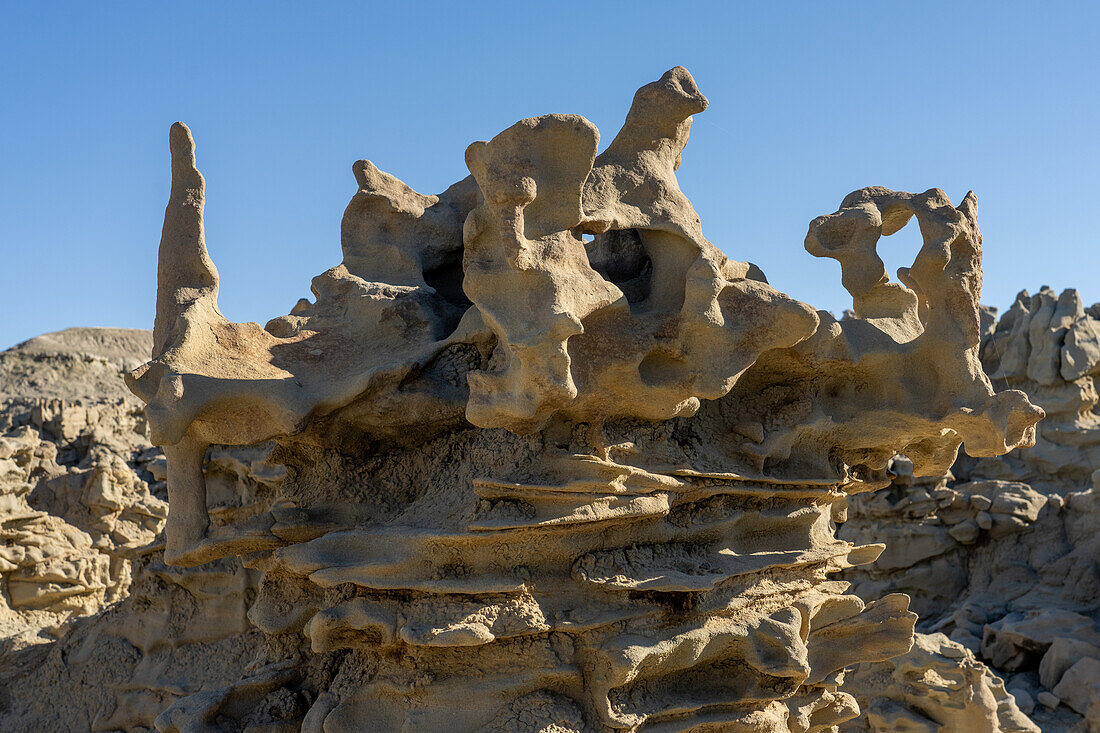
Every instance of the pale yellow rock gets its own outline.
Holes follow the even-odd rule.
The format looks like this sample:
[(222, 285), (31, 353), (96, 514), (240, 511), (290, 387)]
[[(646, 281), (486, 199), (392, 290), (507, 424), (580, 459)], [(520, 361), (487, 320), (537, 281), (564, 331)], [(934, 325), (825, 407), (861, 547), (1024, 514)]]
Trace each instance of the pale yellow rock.
[[(878, 558), (883, 543), (842, 541), (833, 533), (852, 496), (886, 486), (889, 461), (903, 452), (917, 475), (944, 473), (964, 442), (972, 455), (995, 456), (1032, 441), (1041, 412), (1018, 390), (995, 391), (979, 364), (981, 240), (972, 193), (956, 206), (937, 188), (919, 195), (867, 187), (847, 196), (835, 214), (813, 220), (804, 244), (812, 254), (839, 259), (856, 313), (842, 322), (776, 291), (753, 265), (731, 260), (710, 243), (676, 178), (692, 119), (708, 105), (688, 71), (678, 66), (638, 91), (621, 130), (601, 155), (597, 128), (577, 114), (527, 118), (465, 151), (471, 175), (435, 197), (418, 193), (364, 160), (352, 167), (357, 187), (341, 224), (342, 262), (312, 280), (314, 297), (266, 325), (230, 323), (218, 310), (219, 277), (205, 247), (204, 188), (190, 131), (179, 122), (171, 128), (172, 186), (162, 235), (152, 359), (129, 374), (128, 385), (145, 404), (151, 440), (162, 447), (169, 502), (163, 565), (150, 558), (111, 628), (91, 624), (55, 666), (73, 677), (100, 674), (117, 689), (92, 721), (85, 705), (56, 713), (26, 704), (12, 720), (112, 729), (283, 731), (436, 730), (470, 731), (707, 730), (800, 733), (831, 731), (859, 713), (856, 698), (839, 688), (846, 668), (903, 655), (912, 645), (915, 617), (904, 594), (857, 597), (834, 574)], [(976, 699), (961, 705), (949, 694), (939, 703), (949, 725), (1000, 721), (1004, 691), (984, 681), (982, 669), (945, 659)], [(899, 284), (889, 283), (874, 247), (915, 215), (925, 242)], [(82, 495), (83, 505), (109, 508), (121, 501), (104, 467)], [(984, 495), (992, 517), (1029, 517), (1033, 504)], [(964, 495), (926, 496), (949, 511), (972, 511)], [(90, 660), (98, 653), (129, 661), (101, 674)], [(955, 542), (945, 528), (926, 551)]]
[(927, 731), (931, 733), (954, 731), (973, 733), (1037, 733), (1040, 729), (1020, 710), (1014, 697), (1006, 691), (1002, 680), (997, 677), (968, 650), (940, 634), (916, 634), (914, 647), (908, 653), (884, 662), (860, 665), (845, 679), (844, 690), (852, 694), (867, 710), (866, 717), (843, 725), (845, 731), (871, 731), (878, 733), (897, 731)]
[(1100, 696), (1100, 663), (1100, 659), (1093, 657), (1082, 657), (1064, 672), (1059, 682), (1052, 690), (1053, 694), (1060, 700), (1081, 715), (1085, 715), (1092, 701)]

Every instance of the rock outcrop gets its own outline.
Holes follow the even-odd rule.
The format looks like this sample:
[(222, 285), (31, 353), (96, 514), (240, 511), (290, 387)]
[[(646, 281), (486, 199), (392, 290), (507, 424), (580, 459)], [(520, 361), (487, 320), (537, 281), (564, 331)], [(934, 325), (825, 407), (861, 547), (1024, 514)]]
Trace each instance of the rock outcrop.
[(992, 673), (970, 650), (940, 634), (928, 635), (917, 633), (912, 649), (907, 653), (883, 662), (861, 664), (851, 671), (845, 681), (844, 689), (855, 696), (865, 714), (844, 726), (845, 731), (928, 733), (955, 731), (970, 733), (1038, 733), (1040, 729), (1021, 711), (1016, 699), (1006, 691), (1003, 681)]
[[(495, 730), (499, 731), (714, 730), (782, 733), (830, 731), (859, 714), (857, 698), (842, 689), (846, 668), (889, 660), (910, 650), (916, 616), (897, 592), (864, 601), (835, 574), (877, 558), (882, 543), (853, 544), (834, 535), (852, 497), (888, 486), (890, 460), (904, 453), (917, 476), (945, 474), (963, 443), (973, 456), (993, 457), (1033, 443), (1041, 412), (1018, 389), (995, 391), (980, 364), (981, 242), (973, 193), (956, 206), (938, 188), (917, 195), (869, 187), (848, 195), (837, 212), (812, 221), (804, 246), (813, 255), (838, 259), (855, 310), (841, 321), (774, 290), (755, 266), (729, 259), (702, 235), (701, 221), (675, 180), (692, 120), (708, 103), (687, 71), (678, 67), (638, 91), (620, 132), (601, 154), (597, 128), (576, 114), (528, 118), (465, 151), (471, 175), (438, 195), (422, 195), (365, 160), (352, 166), (358, 187), (342, 221), (343, 262), (313, 279), (314, 298), (264, 326), (229, 322), (218, 310), (219, 277), (204, 245), (204, 187), (189, 129), (171, 128), (172, 188), (162, 237), (152, 357), (126, 380), (145, 408), (151, 442), (163, 447), (169, 509), (163, 554), (150, 554), (128, 599), (11, 666), (0, 724), (107, 730), (212, 731)], [(925, 244), (893, 284), (876, 252), (876, 242), (916, 218)], [(976, 720), (1006, 698), (970, 664), (940, 664), (982, 699), (945, 720)], [(29, 702), (29, 685), (69, 685), (63, 707)], [(999, 488), (981, 495), (1006, 505), (1004, 525), (1016, 527), (1022, 494)], [(231, 482), (217, 477), (225, 455), (241, 463)]]
[(1096, 375), (1100, 374), (1100, 356), (1095, 335), (1100, 332), (1100, 305), (1084, 308), (1075, 290), (1056, 295), (1045, 287), (1035, 297), (1023, 292), (999, 322), (988, 313), (981, 350), (983, 366), (995, 384), (1023, 389), (1048, 415), (1038, 426), (1036, 444), (994, 460), (961, 456), (950, 474), (914, 480), (909, 462), (902, 458), (892, 461), (893, 485), (886, 491), (854, 498), (839, 537), (855, 542), (884, 541), (888, 547), (876, 564), (844, 571), (861, 598), (899, 592), (911, 595), (921, 630), (943, 631), (991, 666), (1043, 730), (1069, 730), (1088, 714), (1098, 676), (1100, 607), (1100, 543), (1096, 533), (1100, 476)]
[(1045, 286), (1033, 297), (1022, 291), (1014, 303), (983, 341), (982, 358), (984, 368), (996, 384), (1025, 390), (1048, 413), (1038, 429), (1036, 444), (997, 461), (978, 461), (967, 469), (970, 477), (1021, 481), (1034, 485), (1038, 491), (1062, 493), (1081, 490), (1089, 485), (1092, 473), (1100, 468), (1100, 413), (1095, 379), (1100, 373), (1100, 303), (1085, 308), (1076, 290), (1068, 289), (1058, 296)]
[[(123, 386), (122, 375), (148, 358), (152, 341), (150, 331), (73, 329), (37, 337), (0, 354), (0, 668), (5, 679), (22, 679), (31, 691), (13, 697), (9, 681), (0, 685), (0, 726), (5, 730), (140, 730), (184, 691), (236, 680), (253, 654), (257, 635), (245, 617), (260, 578), (232, 559), (190, 570), (170, 568), (163, 564), (166, 462), (160, 450), (149, 443), (141, 405)], [(248, 513), (281, 478), (282, 468), (265, 462), (269, 448), (261, 447), (212, 451), (203, 465), (214, 514)]]
[(167, 514), (167, 505), (142, 477), (152, 479), (148, 469), (159, 453), (146, 439), (141, 405), (118, 386), (121, 373), (141, 363), (150, 346), (149, 332), (114, 329), (72, 329), (35, 338), (0, 354), (0, 589), (0, 655), (63, 634), (73, 620), (96, 612), (128, 595), (134, 563), (152, 547)]

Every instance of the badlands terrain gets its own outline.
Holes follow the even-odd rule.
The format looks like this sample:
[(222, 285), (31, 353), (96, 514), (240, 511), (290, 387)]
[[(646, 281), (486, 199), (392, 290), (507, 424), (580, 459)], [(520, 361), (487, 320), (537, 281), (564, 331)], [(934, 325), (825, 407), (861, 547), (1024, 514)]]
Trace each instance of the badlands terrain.
[[(703, 236), (701, 220), (675, 179), (694, 116), (709, 106), (687, 69), (676, 67), (637, 90), (622, 127), (601, 153), (597, 127), (579, 114), (525, 118), (464, 152), (470, 174), (437, 195), (423, 195), (364, 159), (352, 165), (356, 187), (341, 223), (342, 262), (311, 279), (313, 297), (265, 324), (229, 322), (218, 307), (220, 278), (205, 246), (205, 185), (189, 128), (171, 126), (172, 185), (159, 252), (157, 307), (153, 333), (81, 328), (38, 337), (0, 355), (0, 730), (288, 733), (387, 731), (836, 733), (1100, 731), (1100, 500), (1100, 307), (1085, 307), (1074, 291), (1023, 293), (1001, 317), (980, 306), (982, 245), (976, 196), (863, 187), (808, 224), (807, 254), (837, 260), (854, 308), (839, 319), (774, 289), (756, 265), (732, 260)], [(875, 246), (915, 219), (924, 244), (892, 283)]]
[[(989, 313), (982, 348), (983, 365), (993, 379), (1021, 389), (1047, 411), (1035, 445), (996, 459), (960, 458), (946, 477), (914, 478), (906, 458), (894, 459), (890, 488), (854, 497), (838, 536), (855, 542), (884, 541), (886, 549), (874, 564), (844, 571), (855, 592), (873, 599), (893, 591), (908, 594), (919, 617), (915, 646), (901, 657), (849, 669), (842, 687), (860, 700), (863, 715), (841, 727), (851, 731), (1100, 731), (1100, 572), (1099, 500), (1100, 424), (1094, 378), (1100, 371), (1100, 307), (1084, 308), (1073, 290), (1058, 295), (1046, 289), (1021, 297), (997, 322)], [(164, 565), (162, 528), (166, 514), (164, 456), (150, 445), (140, 404), (123, 385), (122, 374), (148, 358), (152, 334), (147, 331), (81, 328), (40, 336), (0, 354), (0, 578), (0, 727), (4, 730), (150, 730), (161, 709), (186, 693), (226, 685), (263, 655), (258, 633), (247, 618), (260, 577), (232, 559), (188, 570)], [(257, 503), (281, 476), (281, 466), (267, 463), (262, 449), (213, 450), (205, 464), (215, 512), (238, 513)], [(299, 714), (308, 701), (284, 694), (265, 701), (267, 713), (247, 730), (282, 730), (277, 721)]]

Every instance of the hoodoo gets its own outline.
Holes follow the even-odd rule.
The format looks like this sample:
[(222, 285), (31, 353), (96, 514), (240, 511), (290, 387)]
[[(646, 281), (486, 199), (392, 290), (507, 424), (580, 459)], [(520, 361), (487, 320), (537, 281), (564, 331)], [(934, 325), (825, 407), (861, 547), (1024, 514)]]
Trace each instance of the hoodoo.
[[(822, 732), (859, 714), (856, 699), (840, 689), (845, 667), (893, 658), (911, 649), (915, 617), (902, 593), (865, 603), (834, 573), (875, 560), (883, 544), (854, 545), (834, 535), (851, 495), (887, 486), (890, 459), (904, 454), (917, 476), (945, 474), (963, 443), (971, 456), (996, 456), (1033, 442), (1041, 411), (1018, 390), (995, 392), (980, 362), (981, 240), (972, 192), (957, 207), (938, 188), (914, 195), (876, 187), (857, 190), (808, 227), (806, 250), (839, 261), (854, 308), (842, 321), (778, 292), (752, 264), (731, 260), (708, 240), (676, 177), (692, 121), (708, 104), (689, 73), (678, 66), (638, 91), (621, 130), (601, 154), (597, 128), (581, 116), (555, 114), (526, 119), (465, 151), (470, 176), (437, 195), (422, 195), (365, 160), (352, 166), (358, 186), (342, 221), (343, 262), (313, 279), (311, 300), (263, 326), (229, 322), (218, 309), (218, 275), (203, 242), (204, 189), (191, 132), (179, 123), (171, 131), (173, 185), (163, 230), (153, 358), (127, 380), (145, 406), (152, 438), (166, 452), (169, 501), (164, 561), (181, 568), (237, 557), (260, 580), (247, 617), (261, 639), (259, 658), (231, 685), (177, 696), (155, 719), (160, 731), (243, 730), (259, 706), (291, 698), (283, 719), (305, 733), (371, 730)], [(285, 478), (246, 511), (213, 512), (202, 462), (212, 447), (273, 444), (268, 462), (286, 467)], [(915, 217), (924, 241), (913, 262), (891, 283), (875, 246)]]

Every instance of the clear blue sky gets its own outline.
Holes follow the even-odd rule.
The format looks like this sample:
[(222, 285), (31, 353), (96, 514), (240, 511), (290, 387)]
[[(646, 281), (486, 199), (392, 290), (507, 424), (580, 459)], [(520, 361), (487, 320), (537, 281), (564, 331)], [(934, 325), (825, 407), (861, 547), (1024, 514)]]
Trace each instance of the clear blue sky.
[[(1100, 299), (1096, 212), (1100, 186), (1100, 14), (1095, 3), (881, 2), (870, 3), (521, 3), (5, 3), (0, 21), (0, 349), (37, 334), (70, 326), (151, 327), (154, 311), (156, 251), (170, 179), (167, 130), (177, 118), (192, 126), (207, 184), (207, 240), (222, 277), (221, 309), (231, 320), (267, 322), (307, 295), (310, 278), (340, 261), (339, 220), (355, 186), (349, 165), (365, 157), (423, 193), (436, 193), (467, 174), (462, 155), (469, 142), (489, 138), (521, 118), (550, 112), (583, 113), (611, 141), (637, 88), (679, 63), (690, 69), (712, 106), (696, 118), (679, 177), (710, 239), (735, 259), (755, 261), (777, 287), (813, 305), (838, 312), (849, 305), (835, 261), (812, 258), (801, 246), (810, 219), (834, 211), (848, 191), (874, 184), (913, 192), (941, 186), (957, 204), (970, 188), (977, 192), (985, 244), (985, 302), (1005, 308), (1019, 289), (1078, 287), (1087, 303)], [(883, 241), (889, 271), (910, 262), (920, 241), (914, 227)]]

